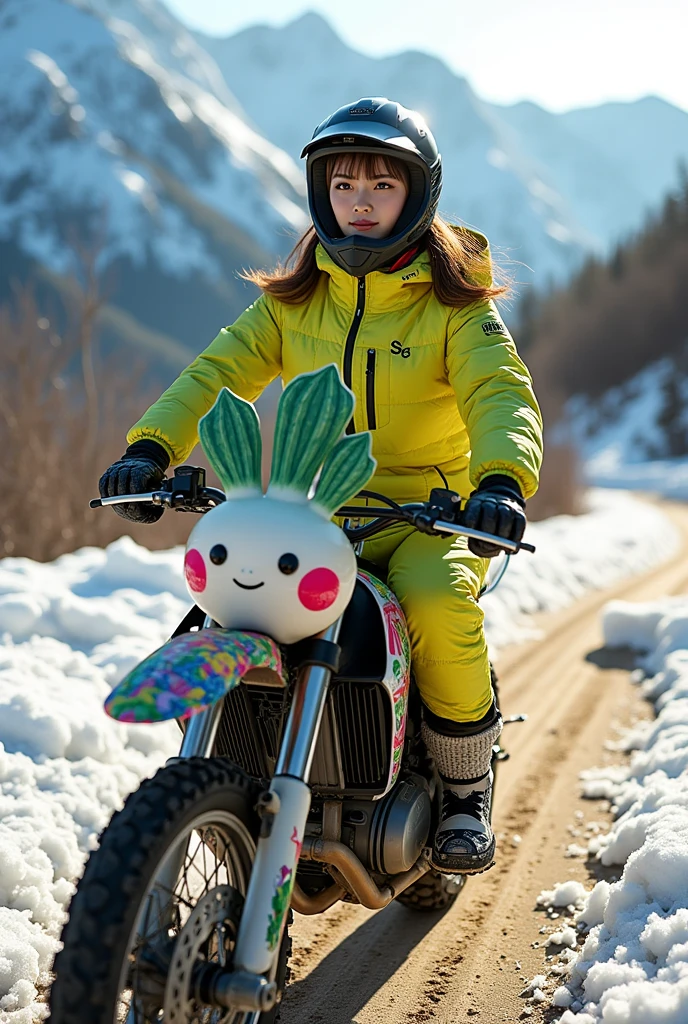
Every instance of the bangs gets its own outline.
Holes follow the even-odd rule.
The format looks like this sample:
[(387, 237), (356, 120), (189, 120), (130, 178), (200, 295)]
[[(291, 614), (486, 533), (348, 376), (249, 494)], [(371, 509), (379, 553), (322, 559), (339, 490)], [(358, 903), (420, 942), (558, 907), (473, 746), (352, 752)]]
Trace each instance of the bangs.
[(370, 179), (376, 176), (384, 175), (403, 182), (408, 186), (410, 182), (409, 171), (404, 161), (393, 156), (371, 153), (359, 150), (348, 153), (337, 154), (327, 158), (327, 185), (329, 189), (335, 173), (355, 177), (362, 177)]

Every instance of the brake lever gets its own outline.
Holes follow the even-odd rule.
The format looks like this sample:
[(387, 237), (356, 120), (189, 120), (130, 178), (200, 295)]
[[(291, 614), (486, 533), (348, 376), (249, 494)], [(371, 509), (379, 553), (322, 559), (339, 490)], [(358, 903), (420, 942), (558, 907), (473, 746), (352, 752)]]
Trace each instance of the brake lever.
[(225, 493), (216, 488), (203, 486), (196, 494), (195, 498), (191, 498), (182, 491), (174, 490), (170, 487), (152, 492), (91, 499), (88, 506), (93, 509), (127, 503), (146, 503), (178, 511), (184, 511), (202, 513), (210, 510), (226, 500)]
[(91, 499), (88, 504), (91, 509), (126, 503), (147, 503), (160, 506), (170, 507), (173, 494), (164, 491), (146, 492), (145, 493), (128, 495), (119, 495), (108, 497)]
[[(481, 540), (498, 546), (510, 554), (515, 554), (522, 550), (531, 553), (535, 553), (536, 549), (534, 545), (521, 541), (514, 541), (471, 528), (437, 520), (432, 523), (433, 530), (438, 532), (464, 536), (473, 539)], [(433, 532), (429, 529), (424, 532)]]

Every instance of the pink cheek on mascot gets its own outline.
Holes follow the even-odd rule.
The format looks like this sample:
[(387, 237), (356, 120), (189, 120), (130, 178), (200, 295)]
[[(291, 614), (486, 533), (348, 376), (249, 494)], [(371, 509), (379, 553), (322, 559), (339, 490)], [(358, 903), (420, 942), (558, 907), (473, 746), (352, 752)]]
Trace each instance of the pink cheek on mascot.
[(336, 574), (328, 568), (322, 567), (309, 571), (299, 583), (298, 592), (299, 599), (305, 608), (312, 611), (322, 611), (331, 606), (337, 598), (340, 588), (340, 583)]
[(193, 592), (200, 593), (206, 588), (207, 580), (207, 572), (204, 560), (200, 552), (193, 547), (186, 552), (184, 563), (184, 572), (189, 587)]

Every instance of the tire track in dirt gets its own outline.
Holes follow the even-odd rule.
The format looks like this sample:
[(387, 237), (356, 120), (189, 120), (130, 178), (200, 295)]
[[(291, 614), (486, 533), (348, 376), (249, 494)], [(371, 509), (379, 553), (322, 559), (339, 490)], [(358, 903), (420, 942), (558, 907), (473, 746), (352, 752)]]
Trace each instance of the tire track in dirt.
[[(540, 619), (544, 638), (504, 653), (498, 662), (502, 708), (506, 715), (528, 712), (528, 722), (507, 727), (503, 741), (512, 758), (499, 768), (493, 823), (499, 839), (497, 864), (492, 870), (470, 879), (453, 906), (444, 912), (418, 913), (395, 904), (378, 913), (342, 904), (315, 918), (295, 917), (293, 979), (283, 1002), (280, 1024), (451, 1024), (474, 1019), (481, 1024), (542, 1019), (521, 997), (525, 981), (544, 970), (539, 927), (545, 919), (532, 912), (539, 891), (566, 877), (588, 878), (583, 861), (563, 858), (571, 838), (567, 830), (579, 810), (589, 819), (591, 807), (578, 798), (578, 772), (609, 757), (604, 748), (614, 720), (628, 720), (638, 702), (624, 670), (602, 668), (586, 656), (600, 648), (599, 611), (609, 599), (647, 600), (688, 589), (688, 551), (685, 547), (670, 563), (599, 593), (590, 594), (568, 610)], [(666, 505), (669, 514), (688, 538), (688, 509)]]

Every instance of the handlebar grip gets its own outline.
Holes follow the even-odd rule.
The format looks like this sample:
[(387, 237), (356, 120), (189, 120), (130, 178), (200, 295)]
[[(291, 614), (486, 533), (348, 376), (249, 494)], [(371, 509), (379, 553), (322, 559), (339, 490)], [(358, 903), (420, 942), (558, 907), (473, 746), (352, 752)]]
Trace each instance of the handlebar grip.
[(102, 507), (102, 498), (96, 498), (89, 501), (89, 507), (92, 509)]

